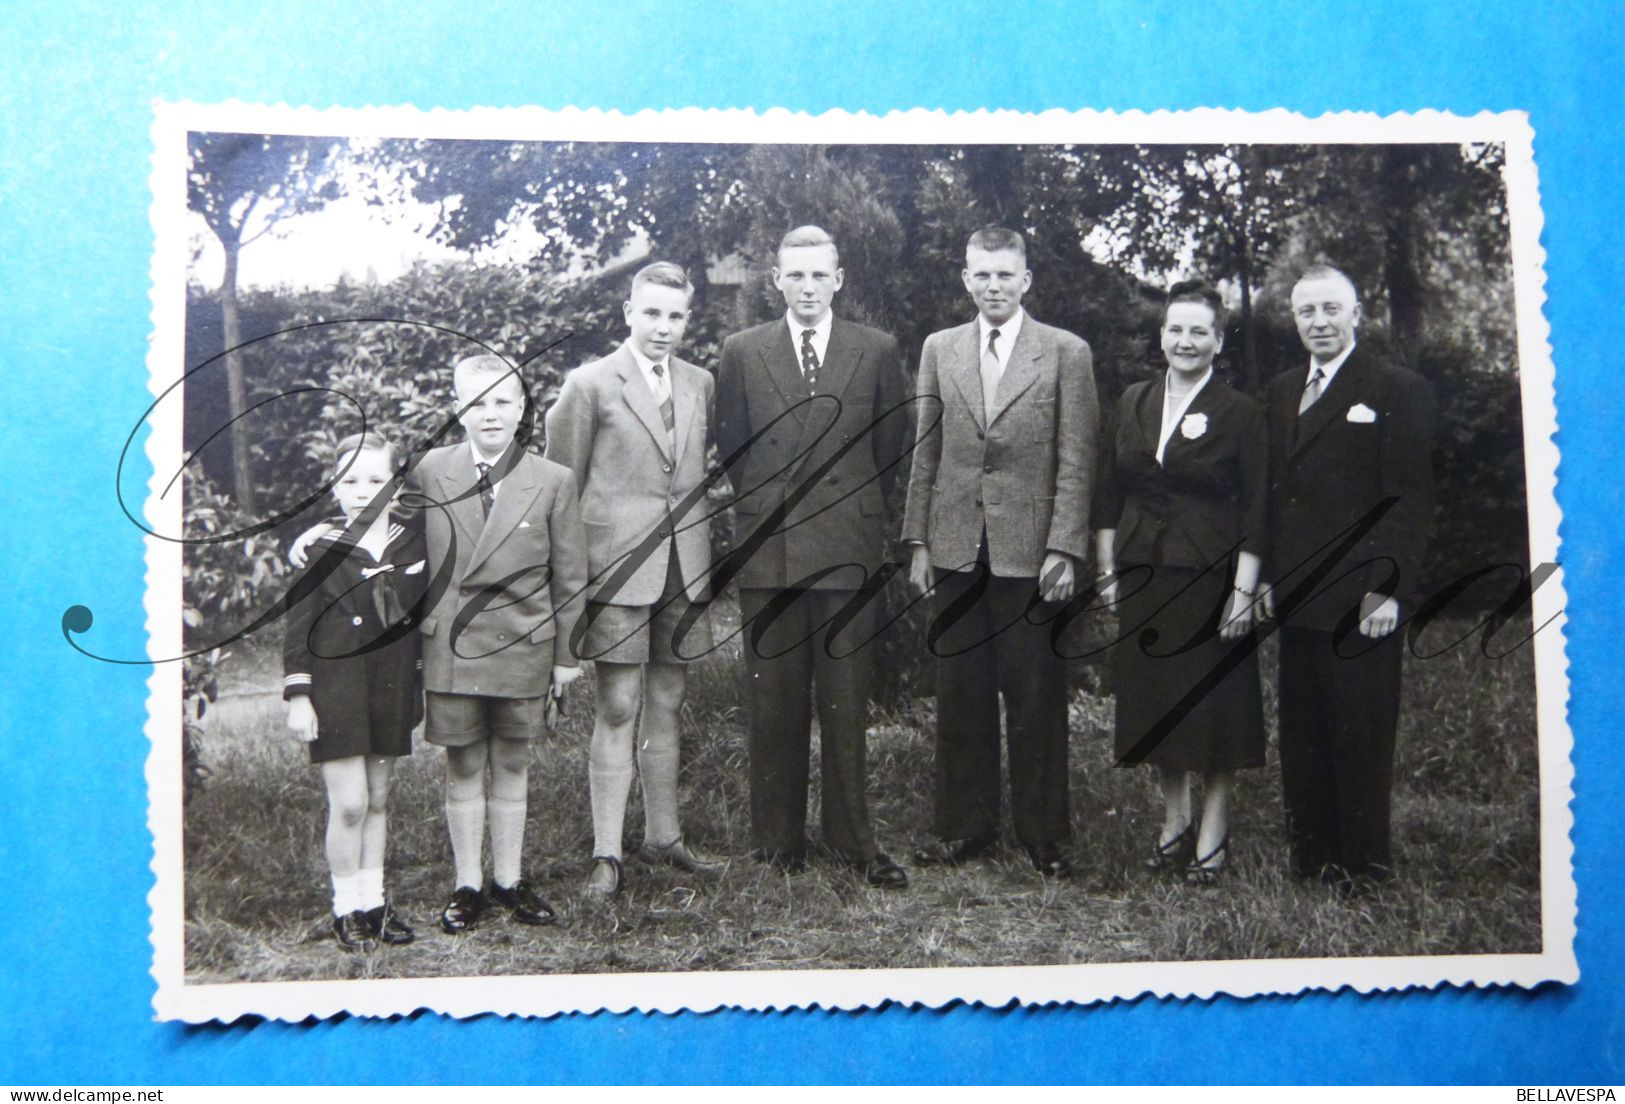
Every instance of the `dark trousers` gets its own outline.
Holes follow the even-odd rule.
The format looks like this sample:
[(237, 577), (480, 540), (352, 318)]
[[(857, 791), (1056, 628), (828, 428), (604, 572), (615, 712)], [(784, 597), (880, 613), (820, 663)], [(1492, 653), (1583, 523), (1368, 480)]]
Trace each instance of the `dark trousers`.
[(749, 726), (749, 773), (753, 842), (762, 851), (797, 852), (803, 848), (807, 811), (812, 710), (816, 702), (821, 748), (821, 820), (823, 844), (845, 857), (863, 861), (877, 853), (866, 797), (866, 741), (867, 707), (872, 680), (874, 615), (867, 604), (832, 634), (829, 627), (866, 596), (847, 590), (742, 588), (740, 592)]
[(1070, 836), (1065, 663), (1051, 644), (1050, 604), (1030, 607), (1039, 587), (1037, 579), (991, 577), (985, 564), (966, 572), (937, 571), (931, 649), (937, 657), (937, 747), (935, 781), (935, 831), (944, 841), (998, 835), (1001, 821), (1000, 736), (1000, 695), (1004, 698), (1013, 821), (1018, 842), (1028, 846), (1065, 842)]
[(1281, 769), (1293, 874), (1306, 878), (1385, 880), (1391, 872), (1390, 813), (1394, 751), (1401, 689), (1402, 629), (1375, 643), (1357, 634), (1344, 640), (1342, 657), (1334, 651), (1332, 633), (1283, 625), (1280, 636), (1279, 696)]

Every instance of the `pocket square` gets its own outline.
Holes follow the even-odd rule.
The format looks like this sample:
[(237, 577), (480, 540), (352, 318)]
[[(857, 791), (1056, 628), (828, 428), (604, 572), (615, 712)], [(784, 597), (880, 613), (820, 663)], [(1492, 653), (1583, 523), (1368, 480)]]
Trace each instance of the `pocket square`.
[(425, 567), (426, 561), (421, 559), (404, 569), (404, 573), (409, 575), (421, 573)]
[(1362, 403), (1349, 407), (1345, 418), (1348, 422), (1365, 424), (1374, 423), (1377, 419), (1377, 413), (1371, 408)]
[(522, 529), (531, 527), (529, 521), (522, 521), (518, 527), (518, 528)]

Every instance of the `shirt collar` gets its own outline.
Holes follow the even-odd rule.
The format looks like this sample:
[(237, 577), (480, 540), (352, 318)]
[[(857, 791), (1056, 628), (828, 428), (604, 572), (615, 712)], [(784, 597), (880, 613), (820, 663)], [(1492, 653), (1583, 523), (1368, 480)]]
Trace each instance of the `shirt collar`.
[[(488, 464), (494, 467), (498, 460), (486, 460), (482, 455), (472, 440), (468, 440), (468, 445), (470, 452), (472, 462), (476, 465), (476, 472), (478, 469), (478, 465), (483, 463)], [(493, 486), (499, 481), (501, 480), (493, 480)]]
[(985, 351), (989, 334), (992, 329), (997, 328), (1000, 334), (998, 353), (1001, 360), (1007, 362), (1010, 351), (1014, 348), (1015, 342), (1024, 321), (1024, 309), (1018, 306), (1014, 315), (1004, 323), (995, 325), (979, 312), (977, 318), (980, 342), (979, 347)]
[(1308, 372), (1305, 377), (1305, 386), (1307, 386), (1307, 381), (1318, 367), (1322, 374), (1322, 390), (1329, 385), (1337, 372), (1355, 350), (1356, 344), (1352, 341), (1347, 348), (1331, 361), (1324, 365), (1317, 365), (1312, 356)]
[(632, 342), (628, 341), (627, 346), (645, 376), (653, 375), (653, 369), (657, 364), (661, 366), (663, 371), (669, 371), (669, 356), (659, 361), (652, 360), (642, 353)]
[[(827, 344), (833, 321), (833, 310), (826, 310), (822, 318), (810, 328), (814, 330), (813, 342), (817, 345)], [(798, 319), (792, 311), (786, 311), (786, 317), (787, 323), (798, 345), (803, 331), (809, 327)]]

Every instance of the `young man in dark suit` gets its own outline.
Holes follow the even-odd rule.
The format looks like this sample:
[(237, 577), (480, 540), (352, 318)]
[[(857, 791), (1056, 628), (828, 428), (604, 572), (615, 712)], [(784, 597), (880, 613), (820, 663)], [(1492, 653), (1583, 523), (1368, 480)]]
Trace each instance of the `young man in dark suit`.
[(904, 540), (913, 543), (910, 583), (935, 595), (938, 702), (935, 830), (941, 842), (916, 856), (923, 863), (959, 864), (994, 847), (1000, 831), (1000, 697), (1005, 698), (1014, 831), (1036, 869), (1048, 876), (1064, 876), (1072, 869), (1061, 849), (1070, 837), (1065, 666), (1050, 640), (1054, 607), (1071, 600), (1078, 566), (1086, 560), (1098, 429), (1098, 408), (1090, 350), (1081, 338), (1026, 316), (1020, 301), (1033, 282), (1020, 234), (989, 226), (969, 238), (962, 280), (979, 313), (972, 322), (930, 335), (923, 346), (918, 384), (919, 424), (904, 522)]
[(734, 560), (721, 571), (739, 581), (748, 694), (752, 837), (761, 859), (794, 872), (804, 865), (811, 717), (816, 702), (821, 744), (822, 845), (876, 887), (903, 888), (907, 873), (876, 846), (866, 799), (866, 720), (873, 671), (874, 601), (893, 537), (886, 520), (885, 487), (896, 480), (909, 443), (908, 387), (894, 338), (834, 316), (830, 305), (844, 278), (835, 243), (823, 229), (805, 225), (784, 236), (772, 276), (788, 307), (786, 316), (726, 338), (721, 352), (716, 401), (717, 449), (737, 493)]
[(1353, 281), (1336, 268), (1319, 264), (1306, 270), (1291, 292), (1295, 325), (1310, 356), (1307, 368), (1278, 375), (1267, 388), (1271, 489), (1269, 562), (1263, 608), (1281, 623), (1279, 689), (1280, 755), (1293, 873), (1352, 892), (1385, 880), (1392, 874), (1389, 823), (1394, 746), (1400, 699), (1403, 632), (1395, 631), (1416, 603), (1434, 504), (1431, 453), (1434, 410), (1430, 390), (1422, 379), (1355, 342), (1361, 311)]

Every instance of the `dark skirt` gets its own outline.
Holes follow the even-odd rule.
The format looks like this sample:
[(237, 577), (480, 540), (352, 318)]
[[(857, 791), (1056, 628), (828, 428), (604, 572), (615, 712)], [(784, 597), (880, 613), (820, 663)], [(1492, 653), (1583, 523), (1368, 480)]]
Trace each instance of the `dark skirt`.
[[(1266, 743), (1255, 640), (1252, 636), (1226, 643), (1218, 633), (1220, 616), (1235, 579), (1229, 564), (1206, 571), (1121, 565), (1124, 597), (1118, 606), (1120, 641), (1112, 648), (1116, 708), (1115, 755), (1120, 766), (1147, 764), (1164, 768), (1210, 773), (1264, 765)], [(1215, 675), (1227, 662), (1235, 664), (1221, 676)]]

